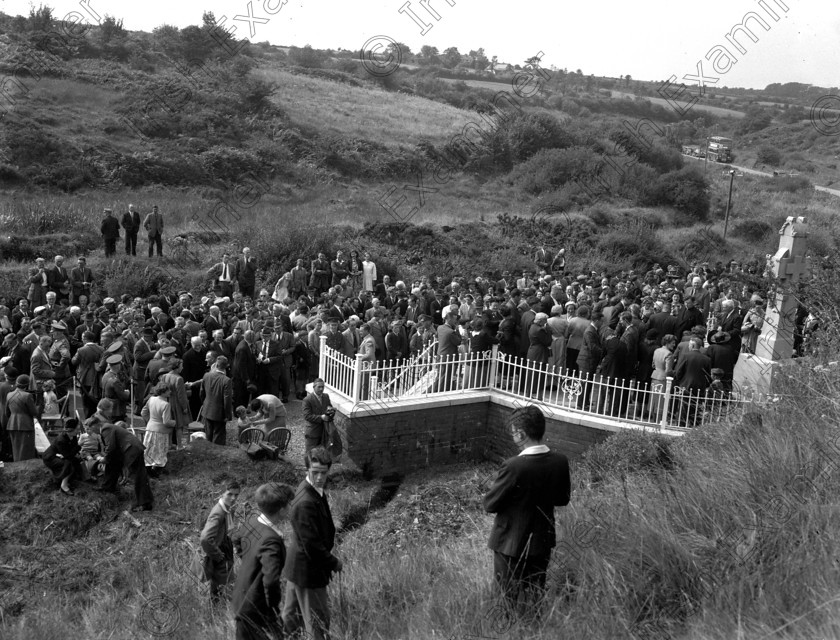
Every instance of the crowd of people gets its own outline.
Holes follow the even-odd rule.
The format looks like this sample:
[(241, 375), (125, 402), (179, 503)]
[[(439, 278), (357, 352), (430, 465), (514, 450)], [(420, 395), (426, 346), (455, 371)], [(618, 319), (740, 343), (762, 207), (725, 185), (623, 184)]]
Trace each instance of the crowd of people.
[[(270, 289), (255, 290), (255, 259), (247, 247), (235, 259), (226, 253), (208, 271), (213, 291), (200, 297), (191, 294), (97, 298), (97, 280), (82, 256), (70, 271), (58, 255), (49, 267), (40, 257), (30, 271), (28, 297), (19, 299), (0, 298), (1, 369), (5, 378), (0, 394), (6, 448), (16, 460), (36, 455), (22, 394), (32, 394), (35, 416), (51, 413), (77, 382), (86, 416), (94, 416), (100, 398), (112, 401), (115, 423), (142, 416), (146, 424), (145, 461), (151, 476), (165, 470), (168, 447), (183, 444), (187, 424), (202, 419), (209, 440), (224, 445), (226, 421), (256, 412), (273, 427), (284, 426), (285, 403), (306, 398), (306, 387), (318, 374), (321, 336), (329, 347), (353, 359), (359, 353), (368, 373), (381, 366), (398, 367), (436, 341), (436, 357), (487, 351), (496, 343), (501, 353), (566, 373), (600, 375), (618, 385), (656, 385), (673, 376), (675, 386), (701, 391), (717, 380), (728, 390), (739, 352), (753, 352), (764, 321), (768, 282), (738, 266), (696, 264), (689, 273), (654, 264), (648, 272), (574, 273), (565, 270), (565, 254), (557, 254), (564, 270), (546, 273), (545, 250), (535, 256), (535, 268), (512, 276), (439, 279), (430, 276), (408, 283), (378, 275), (370, 255), (351, 252), (348, 260), (339, 250), (332, 262), (321, 252), (306, 270), (303, 258)], [(802, 306), (797, 311), (794, 350), (801, 351), (803, 341), (817, 326)], [(320, 413), (307, 410), (307, 449), (320, 444), (324, 428)], [(457, 388), (459, 381), (442, 375), (438, 387)], [(590, 399), (584, 391), (577, 406), (588, 410)]]
[[(285, 426), (286, 403), (302, 400), (307, 479), (298, 489), (313, 506), (298, 513), (295, 563), (274, 540), (278, 523), (295, 510), (292, 488), (260, 487), (262, 518), (252, 543), (269, 555), (245, 558), (234, 595), (242, 637), (253, 637), (279, 615), (280, 592), (266, 588), (265, 572), (288, 576), (285, 619), (304, 612), (307, 630), (328, 625), (326, 585), (341, 561), (324, 551), (318, 570), (304, 567), (311, 560), (302, 547), (322, 549), (328, 512), (322, 483), (332, 459), (323, 446), (334, 411), (319, 374), (320, 342), (353, 359), (360, 353), (366, 372), (402, 364), (433, 346), (435, 359), (488, 350), (494, 345), (507, 356), (568, 373), (600, 374), (620, 384), (657, 384), (672, 376), (677, 386), (703, 390), (716, 382), (728, 387), (739, 352), (753, 352), (763, 324), (771, 282), (737, 264), (695, 264), (689, 273), (654, 264), (647, 272), (575, 273), (567, 270), (564, 251), (549, 261), (545, 249), (536, 254), (534, 270), (469, 277), (424, 277), (409, 283), (378, 274), (371, 256), (339, 253), (330, 261), (322, 252), (306, 267), (302, 258), (271, 288), (257, 290), (255, 258), (247, 247), (236, 257), (226, 254), (208, 270), (213, 289), (205, 294), (99, 297), (100, 284), (82, 256), (70, 271), (58, 255), (49, 267), (40, 257), (30, 271), (27, 298), (0, 297), (0, 454), (17, 461), (36, 457), (35, 421), (69, 414), (66, 397), (77, 389), (83, 406), (41, 455), (63, 494), (72, 495), (76, 480), (97, 481), (99, 491), (115, 491), (123, 473), (134, 478), (134, 510), (152, 510), (153, 498), (149, 477), (166, 474), (168, 452), (188, 442), (187, 425), (201, 421), (208, 441), (225, 446), (229, 422), (269, 430)], [(239, 490), (230, 485), (201, 538), (210, 563), (205, 567), (214, 600), (233, 579), (219, 529)], [(513, 436), (535, 463), (545, 451), (538, 416), (530, 416)], [(515, 545), (495, 540), (497, 578), (504, 584), (533, 580), (510, 563)], [(545, 509), (568, 502), (567, 473), (554, 470)], [(801, 306), (796, 316), (795, 351), (817, 325)], [(488, 511), (499, 512), (505, 492), (516, 491), (499, 480), (487, 500)], [(547, 548), (529, 566), (539, 575), (551, 548)], [(463, 382), (443, 375), (438, 383), (454, 390)], [(578, 397), (578, 408), (590, 409), (585, 391)], [(142, 442), (133, 432), (138, 419), (145, 429)], [(268, 608), (250, 611), (255, 597)]]

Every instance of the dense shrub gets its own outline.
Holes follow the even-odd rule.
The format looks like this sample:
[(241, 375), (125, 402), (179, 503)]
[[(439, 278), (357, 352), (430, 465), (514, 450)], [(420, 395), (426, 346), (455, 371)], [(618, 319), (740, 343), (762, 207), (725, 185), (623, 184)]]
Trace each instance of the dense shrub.
[(585, 147), (574, 147), (566, 149), (545, 149), (541, 150), (528, 160), (517, 165), (510, 174), (510, 180), (519, 187), (528, 193), (535, 195), (554, 190), (575, 179), (588, 179), (597, 173), (601, 162), (600, 157), (590, 149)]
[(744, 220), (735, 223), (732, 228), (732, 235), (747, 240), (752, 240), (758, 242), (768, 234), (773, 231), (773, 227), (767, 222), (760, 220)]
[(778, 176), (770, 180), (766, 181), (764, 185), (768, 191), (794, 193), (799, 191), (810, 190), (813, 188), (812, 183), (804, 176)]
[(614, 267), (621, 269), (629, 267), (645, 270), (656, 261), (662, 263), (666, 255), (666, 250), (659, 239), (646, 230), (640, 228), (635, 230), (612, 230), (597, 236), (596, 241), (596, 250), (615, 263)]
[(583, 468), (589, 472), (593, 482), (612, 477), (620, 477), (631, 473), (643, 471), (654, 471), (673, 468), (673, 463), (671, 454), (672, 438), (633, 430), (623, 430), (592, 447), (583, 454)]
[(214, 180), (218, 180), (227, 183), (238, 183), (242, 177), (249, 174), (257, 176), (263, 173), (265, 167), (255, 155), (250, 151), (228, 147), (217, 146), (210, 149), (201, 154), (199, 159), (204, 172)]
[(770, 145), (762, 145), (757, 152), (757, 161), (761, 163), (773, 166), (777, 166), (780, 164), (782, 156), (778, 149)]
[(707, 183), (701, 171), (694, 167), (691, 167), (668, 173), (660, 177), (653, 191), (651, 204), (671, 206), (688, 215), (691, 219), (703, 220), (707, 217), (710, 203)]
[(552, 115), (545, 113), (529, 113), (515, 115), (504, 123), (501, 128), (509, 140), (511, 156), (514, 162), (521, 162), (533, 156), (539, 151), (545, 149), (564, 149), (570, 147), (574, 144), (574, 140), (563, 128), (560, 122)]

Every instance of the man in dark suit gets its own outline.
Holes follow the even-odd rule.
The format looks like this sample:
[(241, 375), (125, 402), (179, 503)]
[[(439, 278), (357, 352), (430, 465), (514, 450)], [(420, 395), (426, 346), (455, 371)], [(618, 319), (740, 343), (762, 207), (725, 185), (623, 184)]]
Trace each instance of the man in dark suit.
[(57, 303), (68, 299), (71, 291), (69, 274), (67, 270), (63, 265), (64, 257), (60, 255), (56, 255), (54, 259), (54, 263), (47, 271), (49, 289), (56, 294)]
[(717, 318), (717, 327), (715, 333), (721, 331), (728, 333), (731, 340), (731, 347), (736, 353), (740, 352), (741, 340), (741, 328), (743, 320), (739, 309), (736, 308), (733, 300), (729, 299), (723, 301), (722, 306), (722, 310)]
[(678, 319), (670, 314), (670, 303), (662, 303), (659, 308), (648, 320), (647, 325), (648, 329), (655, 329), (657, 333), (656, 338), (658, 340), (669, 334), (676, 335), (683, 335), (677, 333), (678, 323)]
[(12, 365), (19, 375), (29, 375), (31, 366), (31, 351), (23, 344), (15, 333), (11, 333), (6, 335), (3, 341), (3, 346), (1, 355), (10, 357), (9, 365)]
[(236, 623), (236, 640), (265, 640), (270, 632), (273, 637), (283, 637), (283, 621), (281, 617), (281, 602), (282, 592), (280, 579), (287, 557), (281, 525), (288, 518), (289, 506), (294, 497), (294, 491), (290, 486), (276, 483), (269, 483), (260, 486), (255, 493), (255, 500), (260, 513), (254, 518), (250, 518), (244, 526), (245, 534), (234, 537), (234, 545), (242, 555), (242, 562), (235, 584), (231, 600), (232, 609)]
[(205, 567), (205, 575), (210, 583), (210, 593), (211, 605), (217, 605), (221, 603), (225, 588), (233, 577), (234, 551), (229, 529), (229, 523), (232, 519), (233, 512), (236, 501), (241, 491), (241, 487), (235, 480), (227, 484), (225, 492), (213, 507), (205, 523), (200, 536), (200, 543), (202, 550), (206, 555)]
[(102, 222), (100, 230), (104, 241), (105, 251), (105, 258), (110, 257), (115, 255), (116, 251), (116, 243), (120, 236), (119, 231), (119, 221), (114, 217), (111, 209), (106, 208), (103, 212), (106, 215)]
[[(104, 481), (100, 491), (118, 492), (118, 481), (124, 467), (133, 475), (135, 500), (131, 511), (148, 511), (153, 509), (153, 497), (144, 462), (144, 452), (145, 448), (139, 439), (122, 426), (109, 423), (102, 424), (94, 423), (90, 429), (95, 433), (100, 433), (103, 442), (106, 467)], [(112, 420), (113, 403), (104, 398), (98, 405), (98, 413)]]
[(198, 389), (201, 381), (206, 372), (206, 355), (209, 350), (198, 335), (190, 339), (190, 348), (185, 351), (183, 358), (183, 365), (182, 376), (187, 387), (191, 390), (188, 403), (192, 420), (197, 420), (199, 411), (201, 407), (201, 401), (199, 397)]
[(226, 422), (233, 418), (232, 395), (232, 383), (225, 373), (228, 366), (228, 360), (223, 356), (218, 356), (209, 373), (204, 374), (201, 382), (200, 395), (202, 403), (202, 415), (207, 439), (215, 444), (226, 445)]
[(250, 330), (244, 332), (244, 337), (236, 347), (234, 355), (233, 374), (233, 401), (236, 406), (244, 406), (248, 404), (252, 396), (258, 395), (257, 378), (256, 345), (256, 333)]
[(238, 258), (234, 266), (235, 278), (238, 284), (239, 292), (244, 296), (254, 298), (255, 281), (256, 277), (257, 263), (256, 259), (252, 257), (249, 248), (245, 247), (242, 252), (242, 256)]
[(306, 422), (304, 430), (305, 446), (305, 458), (308, 458), (310, 452), (313, 448), (318, 447), (323, 440), (325, 424), (332, 419), (333, 410), (329, 395), (324, 392), (325, 383), (320, 377), (313, 381), (313, 392), (306, 396), (303, 402), (303, 416)]
[(537, 407), (531, 405), (515, 409), (509, 418), (508, 429), (520, 454), (505, 461), (493, 485), (483, 499), (485, 511), (496, 515), (488, 546), (494, 553), (494, 575), (503, 595), (512, 610), (522, 615), (527, 607), (536, 607), (545, 586), (546, 573), (552, 549), (556, 545), (554, 507), (568, 505), (570, 498), (571, 484), (568, 460), (563, 454), (552, 452), (542, 442), (545, 431), (545, 418)]
[(71, 360), (76, 372), (76, 377), (80, 384), (82, 392), (82, 400), (86, 416), (90, 416), (95, 413), (97, 404), (101, 397), (101, 388), (100, 381), (96, 366), (101, 358), (104, 350), (101, 346), (95, 343), (94, 333), (86, 330), (82, 335), (84, 343), (75, 354)]
[[(266, 393), (280, 397), (280, 380), (285, 366), (284, 362), (285, 358), (280, 344), (274, 337), (274, 330), (270, 327), (264, 327), (261, 331), (262, 340), (257, 343), (257, 377), (258, 395)], [(288, 396), (288, 382), (286, 392)]]
[(136, 256), (136, 252), (137, 238), (141, 222), (140, 217), (138, 212), (134, 210), (134, 205), (130, 204), (127, 212), (123, 214), (121, 222), (122, 226), (125, 231), (125, 249), (126, 255)]
[(311, 451), (307, 461), (307, 477), (298, 487), (291, 507), (290, 518), (292, 532), (287, 560), (282, 574), (287, 581), (283, 616), (286, 632), (292, 635), (304, 623), (308, 637), (314, 640), (329, 640), (330, 617), (327, 589), (332, 573), (342, 571), (342, 561), (332, 554), (335, 538), (335, 529), (327, 497), (324, 490), (328, 472), (332, 464), (332, 457), (324, 447), (317, 447)]
[(676, 366), (674, 377), (674, 386), (682, 388), (683, 393), (679, 400), (679, 420), (684, 426), (691, 427), (695, 426), (698, 414), (705, 399), (705, 393), (711, 381), (711, 359), (701, 351), (703, 342), (701, 337), (692, 337), (689, 341), (688, 350)]
[(317, 259), (312, 261), (311, 266), (310, 286), (314, 287), (318, 295), (329, 289), (330, 285), (330, 274), (331, 276), (330, 264), (326, 259), (325, 254), (319, 253)]

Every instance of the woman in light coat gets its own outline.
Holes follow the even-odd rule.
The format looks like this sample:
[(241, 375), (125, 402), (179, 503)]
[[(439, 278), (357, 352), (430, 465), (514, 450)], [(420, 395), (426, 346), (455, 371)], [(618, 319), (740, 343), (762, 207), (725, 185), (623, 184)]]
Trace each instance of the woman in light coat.
[(159, 382), (153, 389), (152, 394), (141, 411), (141, 415), (146, 422), (146, 431), (143, 443), (145, 447), (144, 456), (148, 474), (152, 477), (157, 477), (165, 467), (168, 461), (168, 456), (171, 434), (176, 422), (172, 416), (172, 412), (169, 400), (171, 392), (170, 387), (164, 382)]

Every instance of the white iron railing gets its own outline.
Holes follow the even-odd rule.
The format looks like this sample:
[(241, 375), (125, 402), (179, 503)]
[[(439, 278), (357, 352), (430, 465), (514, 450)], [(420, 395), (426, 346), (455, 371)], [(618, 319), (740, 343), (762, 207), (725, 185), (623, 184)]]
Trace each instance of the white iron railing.
[(741, 411), (750, 404), (777, 401), (778, 397), (729, 391), (722, 389), (683, 389), (675, 386), (672, 378), (641, 385), (634, 380), (624, 380), (573, 371), (500, 353), (495, 346), (492, 351), (463, 353), (446, 356), (435, 356), (437, 342), (428, 345), (419, 355), (402, 361), (379, 361), (370, 366), (358, 356), (355, 361), (327, 347), (323, 337), (321, 343), (320, 375), (330, 389), (355, 403), (384, 398), (391, 400), (425, 397), (454, 392), (492, 390), (527, 401), (537, 401), (546, 406), (594, 416), (608, 417), (622, 422), (659, 427), (696, 427), (722, 418), (734, 411)]

